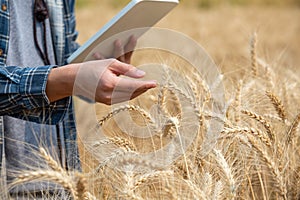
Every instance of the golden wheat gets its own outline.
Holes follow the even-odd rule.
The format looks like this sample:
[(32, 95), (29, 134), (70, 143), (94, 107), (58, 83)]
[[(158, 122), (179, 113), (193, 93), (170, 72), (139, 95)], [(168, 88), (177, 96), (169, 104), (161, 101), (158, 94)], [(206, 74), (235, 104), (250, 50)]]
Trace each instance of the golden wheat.
[(261, 123), (265, 128), (268, 134), (269, 138), (273, 141), (275, 140), (275, 136), (272, 130), (270, 123), (262, 116), (250, 111), (246, 110), (245, 110), (240, 111), (244, 114), (245, 114)]
[(284, 121), (286, 121), (287, 117), (286, 111), (280, 99), (273, 93), (269, 91), (266, 91), (266, 95), (269, 97), (277, 112), (280, 118)]
[(252, 73), (255, 78), (258, 74), (257, 63), (257, 52), (256, 54), (257, 50), (257, 33), (255, 32), (252, 37), (251, 42), (251, 57)]
[[(275, 61), (269, 64), (259, 57), (257, 34), (253, 33), (250, 44), (250, 58), (248, 68), (243, 65), (231, 69), (231, 74), (223, 73), (230, 84), (226, 85), (226, 118), (214, 113), (210, 106), (215, 104), (209, 87), (201, 75), (194, 70), (181, 72), (187, 76), (181, 80), (185, 80), (189, 88), (178, 87), (170, 78), (167, 69), (163, 75), (163, 82), (155, 92), (151, 93), (151, 99), (145, 103), (145, 98), (140, 101), (131, 101), (129, 105), (118, 107), (100, 117), (98, 125), (108, 134), (106, 139), (93, 141), (92, 149), (97, 150), (103, 145), (104, 148), (112, 144), (118, 148), (105, 161), (100, 161), (95, 158), (93, 164), (84, 163), (88, 168), (86, 173), (67, 171), (41, 147), (40, 154), (49, 168), (32, 171), (25, 171), (18, 173), (14, 182), (10, 185), (9, 189), (19, 185), (36, 181), (48, 181), (58, 184), (71, 193), (73, 199), (87, 200), (102, 199), (234, 199), (300, 199), (299, 163), (300, 155), (298, 126), (300, 121), (300, 115), (297, 108), (300, 99), (297, 76), (293, 77), (294, 72), (282, 71), (283, 65)], [(168, 146), (167, 142), (179, 134), (178, 128), (184, 128), (188, 131), (196, 132), (196, 136), (191, 146), (172, 163), (167, 166), (153, 160), (147, 159), (144, 153), (139, 152), (140, 146), (146, 146), (155, 153), (158, 147)], [(137, 121), (143, 121), (142, 125), (149, 126), (149, 132), (154, 132), (154, 136), (148, 140), (139, 140), (132, 136), (127, 136), (121, 131), (115, 133), (113, 118), (126, 111), (132, 115), (133, 123)], [(211, 146), (211, 150), (204, 155), (202, 151), (206, 137), (211, 137), (208, 133), (212, 126), (209, 120), (214, 120), (224, 124), (224, 128), (220, 131), (220, 137), (206, 145)], [(189, 122), (200, 125), (193, 131), (187, 127), (182, 127), (183, 113), (186, 108), (181, 105), (181, 99), (189, 103), (188, 111), (197, 116), (197, 121)], [(159, 108), (159, 116), (150, 109), (150, 102)], [(154, 139), (157, 132), (161, 133), (158, 140)], [(223, 56), (226, 49), (220, 48)], [(201, 20), (200, 16), (192, 20)], [(217, 60), (223, 59), (220, 55)], [(237, 50), (236, 54), (243, 52)], [(163, 144), (162, 140), (168, 141)]]

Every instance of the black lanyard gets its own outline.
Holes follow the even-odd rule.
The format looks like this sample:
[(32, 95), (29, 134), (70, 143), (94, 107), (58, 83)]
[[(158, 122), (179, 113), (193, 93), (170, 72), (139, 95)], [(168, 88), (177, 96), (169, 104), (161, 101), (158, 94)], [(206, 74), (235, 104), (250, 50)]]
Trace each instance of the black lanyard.
[[(42, 58), (45, 65), (50, 65), (49, 57), (48, 56), (47, 41), (46, 28), (45, 21), (48, 17), (49, 19), (48, 10), (46, 4), (44, 1), (45, 0), (35, 0), (34, 5), (34, 18), (33, 22), (34, 34), (34, 39), (35, 45), (38, 50), (41, 57)], [(37, 21), (42, 24), (43, 32), (43, 40), (44, 52), (42, 51), (37, 39), (37, 34), (36, 25)]]

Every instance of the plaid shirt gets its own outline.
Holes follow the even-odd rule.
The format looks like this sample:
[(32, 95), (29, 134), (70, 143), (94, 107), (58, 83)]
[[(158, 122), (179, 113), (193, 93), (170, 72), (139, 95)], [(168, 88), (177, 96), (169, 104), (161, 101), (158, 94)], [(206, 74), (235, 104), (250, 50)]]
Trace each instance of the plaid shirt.
[[(39, 123), (54, 124), (61, 123), (64, 130), (65, 151), (67, 159), (67, 164), (68, 168), (78, 168), (79, 164), (78, 151), (76, 141), (76, 132), (71, 97), (52, 103), (49, 102), (45, 91), (47, 78), (49, 73), (52, 68), (58, 66), (42, 66), (34, 68), (23, 68), (16, 66), (6, 66), (7, 51), (8, 51), (10, 17), (9, 10), (9, 0), (0, 0), (0, 116), (7, 115)], [(76, 42), (77, 34), (75, 30), (75, 19), (74, 10), (75, 0), (46, 0), (49, 12), (51, 28), (57, 65), (60, 66), (66, 64), (66, 59), (75, 51), (78, 46)], [(1, 170), (2, 157), (4, 154), (4, 136), (3, 121), (0, 119), (0, 168)]]

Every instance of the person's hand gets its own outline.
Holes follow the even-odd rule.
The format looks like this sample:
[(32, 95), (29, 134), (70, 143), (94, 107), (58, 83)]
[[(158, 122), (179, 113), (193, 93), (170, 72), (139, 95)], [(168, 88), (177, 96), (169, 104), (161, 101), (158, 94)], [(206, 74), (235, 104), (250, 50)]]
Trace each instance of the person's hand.
[[(121, 40), (119, 40), (119, 39), (114, 42), (114, 52), (112, 56), (118, 60), (125, 63), (130, 64), (131, 62), (132, 55), (137, 43), (137, 38), (132, 35), (129, 39), (128, 43), (126, 45), (122, 44)], [(96, 60), (101, 60), (108, 59), (106, 58), (98, 52), (96, 53), (93, 54), (93, 55)]]
[(109, 105), (129, 100), (141, 95), (149, 89), (156, 87), (156, 81), (145, 81), (137, 80), (135, 79), (144, 77), (145, 73), (131, 65), (118, 61), (115, 59), (107, 59), (105, 60), (99, 60), (76, 64), (72, 64), (58, 68), (52, 69), (49, 75), (47, 84), (46, 93), (51, 102), (61, 99), (68, 96), (75, 95), (82, 96), (91, 100)]
[(74, 87), (74, 93), (84, 96), (97, 102), (103, 103), (108, 105), (113, 104), (132, 99), (145, 92), (149, 89), (156, 86), (156, 81), (143, 81), (126, 78), (119, 75), (124, 75), (131, 78), (142, 78), (146, 73), (130, 65), (113, 59), (106, 59), (108, 60), (97, 61), (93, 61), (85, 63), (79, 64), (81, 65), (77, 75)]

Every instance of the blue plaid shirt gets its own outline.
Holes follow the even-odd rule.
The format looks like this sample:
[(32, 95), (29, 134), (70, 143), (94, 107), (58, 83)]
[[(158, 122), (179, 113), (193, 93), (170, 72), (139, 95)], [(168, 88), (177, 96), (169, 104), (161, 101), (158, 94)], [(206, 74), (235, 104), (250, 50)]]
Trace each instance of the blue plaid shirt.
[[(6, 66), (7, 51), (8, 51), (10, 17), (9, 8), (9, 0), (0, 0), (0, 116), (7, 115), (18, 118), (40, 123), (53, 124), (61, 123), (63, 127), (64, 131), (65, 150), (67, 158), (67, 165), (69, 169), (79, 168), (79, 162), (78, 151), (76, 141), (76, 134), (75, 123), (72, 106), (72, 97), (66, 98), (50, 104), (45, 91), (47, 78), (49, 73), (52, 68), (66, 64), (66, 59), (79, 47), (75, 41), (77, 37), (77, 33), (75, 29), (75, 17), (74, 12), (75, 0), (46, 0), (49, 11), (50, 21), (57, 66), (42, 66), (34, 68), (26, 68), (15, 66)], [(1, 167), (4, 145), (3, 139), (4, 135), (3, 124), (0, 119), (0, 170)]]

